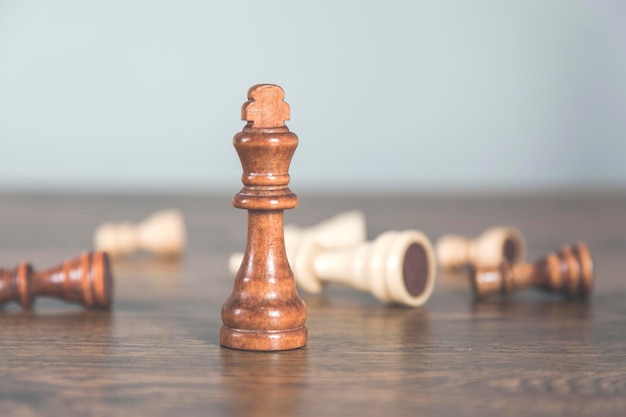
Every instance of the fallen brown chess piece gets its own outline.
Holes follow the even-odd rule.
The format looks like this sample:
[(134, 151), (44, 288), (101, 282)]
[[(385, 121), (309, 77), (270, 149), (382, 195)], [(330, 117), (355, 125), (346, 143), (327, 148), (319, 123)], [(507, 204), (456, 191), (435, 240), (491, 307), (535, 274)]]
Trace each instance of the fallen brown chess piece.
[(563, 247), (558, 252), (551, 253), (534, 263), (521, 263), (513, 265), (506, 261), (498, 267), (476, 268), (472, 275), (472, 283), (475, 295), (479, 298), (495, 294), (508, 295), (523, 288), (536, 287), (550, 292), (563, 294), (568, 296), (584, 298), (590, 296), (593, 291), (593, 261), (589, 250), (583, 242)]
[(52, 297), (66, 302), (78, 304), (89, 309), (107, 309), (111, 305), (113, 278), (108, 256), (105, 252), (85, 252), (80, 257), (68, 260), (59, 266), (42, 271), (36, 272), (30, 263), (22, 262), (13, 270), (0, 269), (0, 305), (12, 301), (19, 303), (23, 308), (30, 309), (36, 297)]

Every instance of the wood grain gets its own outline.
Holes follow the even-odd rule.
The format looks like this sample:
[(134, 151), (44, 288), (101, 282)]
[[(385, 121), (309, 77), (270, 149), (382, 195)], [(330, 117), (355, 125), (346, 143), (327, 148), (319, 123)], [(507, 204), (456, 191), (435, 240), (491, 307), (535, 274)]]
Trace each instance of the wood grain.
[(219, 348), (220, 306), (233, 287), (227, 266), (228, 254), (243, 249), (246, 235), (246, 214), (232, 209), (229, 195), (208, 196), (8, 194), (0, 195), (0, 264), (13, 265), (25, 258), (37, 265), (50, 265), (90, 248), (93, 228), (112, 217), (135, 221), (161, 207), (180, 207), (188, 222), (188, 252), (179, 262), (169, 263), (147, 257), (113, 262), (116, 282), (112, 311), (96, 312), (50, 300), (39, 300), (35, 311), (23, 311), (15, 304), (0, 311), (0, 416), (208, 415), (257, 416), (274, 415), (361, 415), (516, 416), (521, 415), (622, 416), (626, 405), (626, 280), (623, 273), (626, 250), (626, 195), (611, 194), (478, 196), (329, 196), (300, 194), (300, 209), (288, 212), (288, 222), (308, 226), (342, 211), (358, 208), (366, 213), (370, 239), (388, 229), (418, 228), (434, 239), (450, 231), (472, 236), (493, 224), (515, 224), (526, 236), (529, 259), (535, 259), (566, 242), (581, 240), (588, 244), (597, 270), (594, 295), (584, 303), (530, 290), (516, 293), (510, 298), (473, 303), (467, 277), (459, 272), (440, 274), (433, 296), (423, 307), (415, 309), (383, 306), (371, 295), (330, 283), (320, 295), (303, 297), (308, 307), (308, 347), (295, 351), (260, 353)]

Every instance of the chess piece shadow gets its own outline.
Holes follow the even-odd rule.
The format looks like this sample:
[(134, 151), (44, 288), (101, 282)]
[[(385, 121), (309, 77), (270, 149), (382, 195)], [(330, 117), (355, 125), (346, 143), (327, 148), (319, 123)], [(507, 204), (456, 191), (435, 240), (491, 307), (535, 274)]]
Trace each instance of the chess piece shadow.
[(300, 399), (307, 388), (305, 383), (307, 376), (307, 349), (302, 349), (285, 352), (267, 352), (261, 355), (253, 355), (248, 352), (234, 350), (222, 349), (220, 353), (220, 380), (228, 399), (229, 415), (254, 416), (288, 416), (297, 415)]
[(408, 309), (397, 306), (384, 309), (364, 309), (360, 317), (372, 331), (374, 333), (379, 335), (388, 343), (396, 343), (400, 346), (431, 346), (433, 337), (431, 325), (431, 313), (426, 309)]

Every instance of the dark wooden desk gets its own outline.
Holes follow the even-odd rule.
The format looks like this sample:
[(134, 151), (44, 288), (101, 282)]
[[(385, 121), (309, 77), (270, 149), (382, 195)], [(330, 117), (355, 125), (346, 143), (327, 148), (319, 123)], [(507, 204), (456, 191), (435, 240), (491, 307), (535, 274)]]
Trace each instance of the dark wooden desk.
[(515, 224), (526, 233), (530, 260), (577, 238), (589, 243), (597, 267), (595, 295), (589, 302), (573, 302), (531, 291), (517, 294), (509, 301), (493, 300), (474, 305), (465, 276), (440, 274), (432, 299), (421, 309), (408, 309), (382, 305), (369, 295), (332, 285), (320, 296), (303, 296), (308, 306), (309, 343), (305, 349), (279, 353), (251, 353), (219, 348), (220, 308), (233, 286), (227, 270), (227, 255), (244, 247), (246, 212), (231, 208), (230, 195), (212, 196), (0, 195), (0, 264), (11, 268), (20, 260), (29, 259), (38, 267), (48, 267), (91, 247), (92, 230), (105, 220), (139, 220), (157, 208), (180, 207), (187, 216), (189, 241), (187, 256), (179, 263), (164, 263), (145, 258), (115, 263), (116, 280), (114, 308), (109, 312), (89, 312), (51, 300), (38, 300), (34, 311), (24, 312), (13, 304), (0, 311), (0, 416), (83, 415), (87, 416), (298, 415), (410, 416), (427, 415), (462, 416), (576, 415), (591, 416), (626, 416), (626, 194), (482, 196), (319, 196), (300, 193), (300, 208), (285, 213), (287, 221), (307, 226), (348, 208), (366, 212), (370, 239), (387, 229), (420, 228), (434, 240), (446, 231), (475, 235), (488, 225)]

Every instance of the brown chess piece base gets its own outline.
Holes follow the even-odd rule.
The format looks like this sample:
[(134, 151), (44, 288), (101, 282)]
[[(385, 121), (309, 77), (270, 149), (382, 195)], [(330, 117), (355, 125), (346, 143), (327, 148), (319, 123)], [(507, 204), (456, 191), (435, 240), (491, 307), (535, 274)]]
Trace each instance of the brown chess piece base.
[[(303, 325), (306, 317), (306, 307), (296, 292), (294, 279), (286, 256), (282, 237), (267, 239), (267, 230), (280, 230), (283, 220), (282, 212), (261, 213), (251, 210), (248, 217), (248, 241), (242, 265), (236, 276), (233, 292), (222, 308), (223, 325), (220, 332), (220, 343), (224, 346), (236, 349), (266, 351), (295, 349), (304, 346), (307, 340), (307, 328)], [(277, 254), (275, 257), (266, 256), (267, 253)]]

